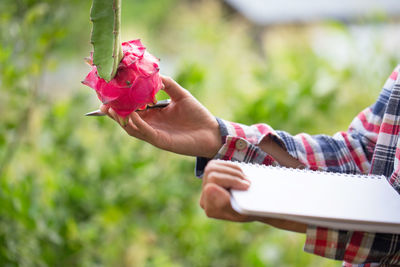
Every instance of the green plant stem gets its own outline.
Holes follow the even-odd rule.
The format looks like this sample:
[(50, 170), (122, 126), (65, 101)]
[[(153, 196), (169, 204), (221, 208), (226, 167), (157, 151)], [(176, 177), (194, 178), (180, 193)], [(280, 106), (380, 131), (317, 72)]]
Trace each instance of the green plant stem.
[(121, 18), (121, 0), (93, 0), (91, 9), (90, 18), (93, 24), (91, 35), (91, 41), (94, 50), (93, 55), (93, 63), (97, 68), (98, 76), (109, 82), (115, 75), (119, 64), (123, 56), (120, 36)]

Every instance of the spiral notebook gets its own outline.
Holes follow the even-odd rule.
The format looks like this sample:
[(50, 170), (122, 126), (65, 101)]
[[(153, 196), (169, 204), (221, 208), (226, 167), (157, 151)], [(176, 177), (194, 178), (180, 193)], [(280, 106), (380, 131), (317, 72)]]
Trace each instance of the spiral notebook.
[(242, 163), (237, 163), (252, 183), (247, 191), (231, 190), (231, 204), (236, 211), (243, 214), (291, 220), (312, 225), (337, 229), (400, 234), (400, 195), (393, 189), (384, 176), (376, 176), (341, 174), (337, 173), (295, 169)]

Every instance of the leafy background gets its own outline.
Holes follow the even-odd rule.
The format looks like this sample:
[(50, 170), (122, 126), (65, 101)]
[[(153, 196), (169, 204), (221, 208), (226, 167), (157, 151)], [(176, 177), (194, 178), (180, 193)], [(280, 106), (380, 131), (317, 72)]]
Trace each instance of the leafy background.
[[(129, 137), (108, 118), (86, 118), (82, 114), (99, 106), (94, 92), (79, 83), (89, 70), (82, 59), (91, 51), (89, 40), (90, 27), (89, 18), (90, 1), (66, 0), (1, 0), (0, 8), (0, 266), (340, 266), (339, 262), (331, 261), (302, 252), (304, 236), (275, 229), (258, 223), (240, 224), (207, 219), (198, 205), (201, 181), (194, 177), (194, 159), (165, 152)], [(375, 16), (357, 22), (356, 26), (333, 21), (309, 25), (272, 26), (267, 29), (257, 28), (218, 1), (147, 0), (123, 1), (122, 26), (123, 40), (141, 38), (150, 51), (162, 59), (162, 72), (173, 76), (218, 117), (249, 124), (263, 122), (292, 133), (302, 132), (330, 134), (345, 129), (353, 117), (376, 98), (384, 81), (399, 60), (399, 55), (382, 45), (383, 31), (391, 21), (383, 15)], [(367, 24), (371, 27), (367, 42), (360, 40), (358, 26)], [(341, 51), (347, 53), (338, 60)]]

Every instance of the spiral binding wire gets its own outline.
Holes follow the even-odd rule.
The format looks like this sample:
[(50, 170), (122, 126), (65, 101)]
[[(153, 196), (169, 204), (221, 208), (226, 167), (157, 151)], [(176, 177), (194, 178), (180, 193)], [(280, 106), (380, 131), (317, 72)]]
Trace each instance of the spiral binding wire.
[[(315, 174), (316, 173), (323, 175), (332, 175), (344, 177), (360, 178), (371, 179), (381, 179), (385, 178), (386, 180), (385, 176), (381, 175), (375, 175), (357, 174), (341, 173), (329, 171), (314, 170), (308, 169), (298, 169), (289, 167), (281, 166), (277, 166), (258, 164), (247, 162), (231, 161), (240, 166), (241, 165), (246, 165), (255, 166), (258, 168), (277, 169), (281, 169), (293, 172), (311, 173)], [(227, 161), (225, 160), (220, 160), (223, 161)]]

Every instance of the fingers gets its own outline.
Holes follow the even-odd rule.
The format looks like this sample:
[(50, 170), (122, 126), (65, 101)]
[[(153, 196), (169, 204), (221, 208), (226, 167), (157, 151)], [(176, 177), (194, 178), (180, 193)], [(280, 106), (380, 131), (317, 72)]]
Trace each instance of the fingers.
[(103, 113), (108, 114), (108, 112), (109, 106), (102, 104), (100, 105), (100, 109)]
[(121, 125), (122, 128), (130, 135), (134, 137), (153, 144), (157, 134), (155, 130), (147, 123), (143, 120), (137, 112), (132, 112), (127, 118), (122, 118), (111, 108), (103, 107), (102, 105), (101, 110)]
[(108, 105), (102, 104), (101, 104), (99, 109), (102, 111), (100, 112), (102, 112), (112, 119), (114, 119), (115, 121), (115, 119), (110, 113), (110, 107)]
[(204, 210), (207, 216), (213, 218), (235, 221), (250, 221), (249, 217), (239, 214), (232, 209), (230, 202), (230, 194), (228, 189), (233, 189), (244, 190), (248, 189), (250, 183), (246, 178), (239, 166), (231, 162), (213, 160), (208, 163), (205, 170), (203, 178), (203, 187), (200, 201), (200, 205)]
[(137, 112), (132, 112), (129, 116), (131, 123), (135, 126), (137, 130), (140, 134), (142, 139), (150, 143), (152, 143), (152, 141), (156, 139), (156, 132), (147, 122), (143, 120)]
[(113, 119), (119, 123), (120, 119), (119, 121), (119, 117), (115, 111), (111, 108), (107, 108), (107, 110), (106, 114)]
[(100, 110), (108, 116), (117, 122), (123, 127), (125, 127), (128, 123), (128, 119), (130, 118), (124, 117), (126, 118), (121, 117), (111, 108), (107, 105), (102, 104), (100, 107)]
[(232, 162), (219, 160), (213, 160), (208, 163), (206, 167), (205, 172), (209, 171), (213, 171), (224, 172), (228, 174), (234, 175), (241, 179), (246, 179), (246, 178), (243, 172), (240, 167)]
[(173, 101), (177, 101), (180, 99), (189, 95), (188, 91), (183, 88), (171, 78), (166, 76), (162, 76), (161, 74), (161, 78), (164, 85), (164, 90), (170, 97)]
[(236, 176), (231, 175), (223, 173), (215, 172), (211, 172), (210, 174), (209, 172), (207, 179), (203, 184), (203, 186), (204, 186), (209, 183), (213, 183), (218, 185), (226, 189), (247, 190), (250, 185), (250, 184), (247, 180), (241, 179), (240, 179)]
[(108, 112), (107, 114), (113, 119), (121, 125), (121, 127), (125, 128), (128, 125), (129, 121), (129, 117), (120, 117), (112, 108), (108, 108)]
[(217, 218), (222, 217), (219, 215), (229, 204), (230, 199), (229, 192), (220, 187), (215, 184), (207, 184), (203, 189), (200, 200), (200, 206), (205, 210), (207, 217)]
[(206, 167), (203, 178), (203, 188), (207, 184), (212, 183), (216, 184), (226, 189), (230, 189), (245, 190), (250, 186), (250, 182), (245, 176), (240, 167), (233, 163), (229, 162), (215, 160), (209, 162)]
[(200, 205), (204, 210), (207, 216), (211, 218), (227, 220), (241, 222), (249, 221), (253, 219), (247, 216), (242, 215), (233, 210), (230, 203), (230, 195), (228, 191), (221, 187), (215, 184), (210, 183), (206, 185), (203, 189), (200, 201)]

